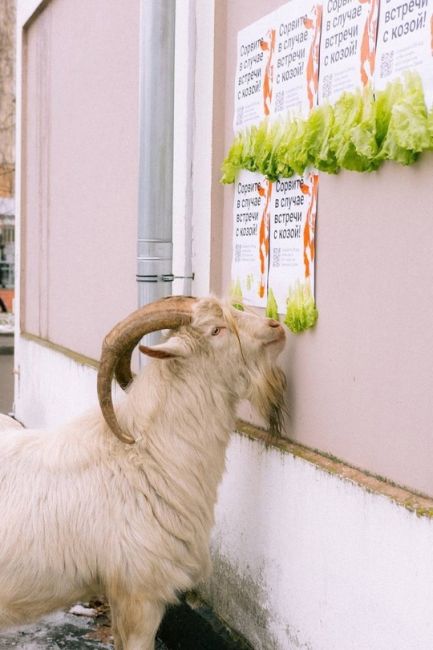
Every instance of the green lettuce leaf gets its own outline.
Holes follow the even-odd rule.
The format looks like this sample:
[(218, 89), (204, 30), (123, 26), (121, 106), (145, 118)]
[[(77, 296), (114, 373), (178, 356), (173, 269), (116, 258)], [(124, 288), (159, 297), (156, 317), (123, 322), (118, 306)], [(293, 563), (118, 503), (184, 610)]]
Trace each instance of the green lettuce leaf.
[(298, 118), (293, 118), (292, 125), (290, 132), (291, 137), (287, 151), (287, 160), (291, 169), (297, 174), (302, 175), (304, 171), (309, 165), (308, 142), (306, 124), (305, 120)]
[(384, 111), (379, 117), (383, 139), (380, 154), (382, 160), (393, 160), (405, 165), (413, 163), (421, 152), (431, 147), (431, 132), (429, 128), (428, 112), (425, 103), (422, 83), (418, 74), (411, 72), (406, 72), (402, 81), (398, 80), (389, 85), (382, 93), (378, 93), (377, 100), (377, 111)]
[(289, 293), (287, 301), (287, 310), (284, 322), (292, 332), (299, 333), (307, 329), (314, 327), (318, 318), (318, 313), (312, 293), (309, 285), (298, 283)]
[(380, 165), (378, 158), (378, 153), (379, 149), (377, 139), (376, 114), (376, 105), (372, 89), (369, 85), (362, 93), (361, 112), (359, 116), (359, 122), (353, 125), (350, 135), (350, 139), (355, 152), (356, 158), (357, 171), (375, 171)]
[(243, 296), (241, 286), (238, 278), (237, 281), (231, 286), (230, 295), (230, 299), (232, 306), (240, 311), (244, 311)]
[(339, 170), (335, 154), (331, 146), (331, 137), (334, 127), (334, 112), (332, 106), (326, 103), (318, 107), (311, 112), (307, 120), (305, 134), (309, 165), (315, 167), (319, 170), (334, 174), (338, 172)]
[(257, 126), (253, 126), (244, 132), (243, 161), (243, 169), (253, 172), (258, 172), (258, 161), (261, 155), (261, 151), (266, 133), (266, 122), (262, 122)]
[(271, 288), (269, 288), (268, 291), (267, 304), (265, 313), (267, 317), (275, 320), (279, 320), (278, 308), (276, 300), (273, 292)]
[(222, 172), (221, 183), (226, 184), (231, 184), (235, 182), (237, 174), (243, 166), (244, 135), (242, 133), (238, 133), (235, 137), (225, 159), (224, 160), (221, 168)]
[(367, 89), (363, 92), (345, 93), (339, 98), (334, 106), (334, 118), (333, 131), (331, 137), (331, 148), (335, 153), (337, 164), (340, 168), (361, 172), (376, 170), (380, 163), (376, 159), (378, 151), (376, 136), (376, 126), (374, 100), (371, 90)]
[(288, 121), (284, 126), (279, 142), (276, 148), (276, 153), (275, 153), (277, 161), (276, 170), (279, 177), (286, 178), (292, 177), (295, 172), (292, 161), (292, 152), (297, 131), (297, 125), (295, 121)]

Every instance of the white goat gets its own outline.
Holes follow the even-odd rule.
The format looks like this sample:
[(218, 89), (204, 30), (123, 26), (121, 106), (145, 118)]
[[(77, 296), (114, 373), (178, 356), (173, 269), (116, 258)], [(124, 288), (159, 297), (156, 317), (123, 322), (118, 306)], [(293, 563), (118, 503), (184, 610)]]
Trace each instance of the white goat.
[[(26, 622), (52, 610), (106, 592), (111, 606), (116, 650), (153, 650), (155, 635), (167, 603), (176, 602), (177, 596), (208, 575), (211, 567), (208, 546), (218, 485), (224, 470), (226, 445), (235, 423), (237, 401), (246, 397), (278, 428), (285, 377), (274, 363), (285, 342), (284, 330), (278, 322), (227, 307), (216, 299), (170, 298), (146, 306), (123, 321), (106, 337), (100, 364), (98, 387), (102, 412), (90, 413), (55, 431), (19, 430), (12, 428), (0, 433), (0, 628)], [(132, 350), (145, 333), (168, 328), (174, 330), (164, 343), (151, 347), (139, 346), (144, 353), (159, 360), (151, 361), (130, 384), (124, 400), (114, 409), (110, 398), (113, 373), (124, 388), (132, 377), (129, 366)]]

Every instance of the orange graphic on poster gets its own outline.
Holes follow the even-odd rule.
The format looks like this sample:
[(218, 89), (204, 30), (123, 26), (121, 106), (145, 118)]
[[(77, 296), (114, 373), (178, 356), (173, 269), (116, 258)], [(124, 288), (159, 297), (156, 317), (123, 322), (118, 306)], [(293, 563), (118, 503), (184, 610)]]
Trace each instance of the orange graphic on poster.
[(315, 18), (304, 18), (304, 24), (307, 29), (315, 30), (308, 56), (306, 68), (307, 95), (310, 111), (316, 103), (316, 99), (318, 90), (319, 76), (320, 35), (321, 31), (322, 13), (322, 5), (315, 5), (313, 12)]
[(261, 198), (265, 198), (265, 204), (261, 214), (259, 229), (259, 249), (260, 271), (259, 296), (262, 298), (265, 296), (266, 286), (267, 263), (269, 255), (269, 219), (270, 203), (272, 192), (272, 182), (265, 180), (262, 185), (259, 185), (258, 192)]
[(360, 51), (360, 69), (362, 86), (366, 86), (370, 82), (374, 74), (376, 53), (376, 41), (378, 14), (379, 4), (379, 0), (358, 0), (362, 4), (369, 4), (368, 14), (365, 22)]
[(307, 212), (303, 234), (303, 255), (305, 270), (305, 277), (306, 279), (310, 278), (312, 268), (314, 263), (315, 255), (315, 222), (317, 205), (319, 174), (310, 173), (309, 178), (310, 184), (301, 183), (300, 188), (304, 195), (310, 196), (310, 201)]
[(273, 56), (275, 49), (276, 31), (273, 29), (268, 31), (266, 39), (261, 40), (260, 46), (263, 51), (268, 52), (268, 59), (265, 67), (263, 83), (263, 101), (264, 115), (267, 116), (270, 114), (273, 86)]

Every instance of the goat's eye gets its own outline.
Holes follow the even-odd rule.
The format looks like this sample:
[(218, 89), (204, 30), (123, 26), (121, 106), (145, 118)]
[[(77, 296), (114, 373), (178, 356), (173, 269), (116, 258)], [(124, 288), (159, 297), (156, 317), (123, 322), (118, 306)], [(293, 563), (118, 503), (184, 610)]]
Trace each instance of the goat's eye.
[(220, 333), (221, 329), (220, 327), (216, 327), (211, 331), (211, 335), (213, 336), (217, 336)]

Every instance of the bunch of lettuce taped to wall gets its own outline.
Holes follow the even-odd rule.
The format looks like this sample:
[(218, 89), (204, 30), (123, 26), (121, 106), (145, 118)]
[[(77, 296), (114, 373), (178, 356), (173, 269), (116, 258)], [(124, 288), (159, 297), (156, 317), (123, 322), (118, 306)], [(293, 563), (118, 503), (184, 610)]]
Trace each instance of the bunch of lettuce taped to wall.
[(403, 78), (390, 83), (384, 90), (374, 94), (371, 86), (353, 93), (344, 93), (333, 106), (325, 103), (312, 110), (307, 119), (297, 118), (274, 122), (265, 119), (257, 126), (241, 131), (236, 135), (222, 166), (222, 183), (233, 184), (240, 169), (262, 173), (270, 180), (290, 177), (294, 174), (303, 174), (310, 166), (333, 175), (343, 169), (361, 172), (374, 171), (387, 159), (406, 165), (414, 163), (421, 152), (433, 149), (433, 108), (427, 110), (421, 79), (416, 72), (406, 72)]
[[(307, 329), (314, 327), (318, 318), (318, 311), (309, 285), (298, 283), (289, 292), (286, 305), (287, 309), (284, 322), (293, 333), (300, 333)], [(279, 320), (278, 306), (273, 291), (269, 287), (267, 298), (267, 304), (265, 312), (267, 317)], [(244, 310), (243, 298), (241, 289), (238, 282), (232, 286), (231, 293), (231, 300), (233, 307), (241, 311)]]

